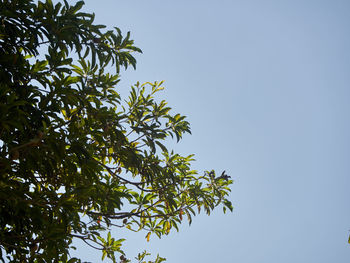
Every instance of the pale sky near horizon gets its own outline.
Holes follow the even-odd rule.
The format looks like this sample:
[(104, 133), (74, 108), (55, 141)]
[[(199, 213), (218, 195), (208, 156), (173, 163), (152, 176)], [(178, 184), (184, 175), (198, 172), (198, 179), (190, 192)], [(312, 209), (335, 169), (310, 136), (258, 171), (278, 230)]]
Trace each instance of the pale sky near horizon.
[[(175, 148), (182, 154), (196, 153), (194, 168), (200, 171), (215, 169), (219, 172), (225, 170), (235, 180), (230, 198), (234, 205), (234, 212), (224, 215), (220, 209), (210, 216), (198, 215), (189, 228), (185, 222), (178, 233), (174, 232), (160, 240), (153, 235), (147, 244), (145, 237), (146, 233), (127, 234), (126, 248), (129, 258), (146, 249), (154, 255), (158, 253), (166, 258), (168, 263), (218, 262), (231, 263), (350, 263), (350, 246), (347, 242), (350, 228), (350, 159), (350, 47), (350, 1), (332, 0), (208, 0), (176, 1), (162, 0), (134, 1), (106, 0), (100, 1), (86, 0), (85, 11), (96, 13), (96, 23), (119, 27), (124, 33), (130, 31), (136, 45), (144, 51), (138, 57), (137, 71), (131, 69), (122, 74), (122, 81), (118, 89), (127, 91), (130, 85), (137, 82), (164, 80), (166, 89), (160, 98), (167, 100), (173, 109), (187, 116), (191, 124), (193, 135), (187, 135)], [(75, 253), (87, 261), (100, 262), (101, 254), (80, 245)]]

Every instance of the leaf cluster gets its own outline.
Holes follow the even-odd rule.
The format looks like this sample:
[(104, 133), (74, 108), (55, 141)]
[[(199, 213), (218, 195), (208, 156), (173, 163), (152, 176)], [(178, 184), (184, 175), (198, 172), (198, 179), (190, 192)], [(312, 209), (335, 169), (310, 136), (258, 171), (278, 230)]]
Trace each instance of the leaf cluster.
[[(118, 92), (119, 75), (121, 68), (136, 67), (136, 61), (133, 54), (141, 51), (130, 38), (130, 32), (124, 38), (120, 29), (105, 30), (105, 26), (94, 24), (94, 14), (80, 12), (84, 3), (80, 1), (71, 6), (67, 1), (53, 4), (51, 0), (35, 2), (31, 0), (0, 0), (0, 229), (0, 260), (12, 262), (81, 262), (69, 255), (73, 239), (80, 239), (89, 246), (102, 252), (102, 260), (106, 257), (115, 262), (129, 262), (122, 248), (123, 238), (112, 238), (110, 231), (112, 227), (129, 229), (133, 231), (145, 231), (148, 242), (152, 233), (159, 237), (169, 234), (174, 227), (177, 231), (185, 216), (191, 224), (193, 216), (203, 210), (208, 214), (220, 204), (232, 211), (232, 203), (226, 199), (232, 182), (225, 173), (217, 177), (214, 171), (206, 172), (201, 176), (191, 169), (192, 156), (182, 156), (169, 150), (166, 144), (167, 138), (176, 138), (178, 142), (185, 133), (190, 133), (190, 127), (185, 116), (172, 113), (171, 109), (164, 100), (159, 102), (155, 97), (163, 88), (162, 82), (136, 84), (131, 87), (129, 97), (123, 99)], [(147, 253), (138, 254), (137, 260), (143, 263)], [(155, 263), (166, 260), (158, 256)]]

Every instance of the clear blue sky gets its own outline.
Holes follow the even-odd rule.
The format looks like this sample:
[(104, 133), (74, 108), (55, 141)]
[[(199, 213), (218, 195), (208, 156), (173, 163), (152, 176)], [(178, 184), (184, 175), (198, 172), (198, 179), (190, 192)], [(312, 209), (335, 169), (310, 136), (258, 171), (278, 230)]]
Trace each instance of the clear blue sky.
[[(166, 89), (162, 95), (175, 110), (187, 115), (192, 125), (193, 136), (187, 136), (175, 149), (184, 154), (196, 153), (195, 168), (201, 172), (208, 169), (226, 170), (234, 180), (231, 198), (235, 208), (233, 213), (225, 215), (220, 210), (209, 217), (203, 215), (197, 216), (189, 228), (185, 222), (179, 233), (175, 232), (160, 240), (154, 237), (147, 243), (144, 237), (146, 233), (127, 234), (128, 239), (125, 245), (131, 257), (144, 249), (167, 258), (168, 263), (218, 262), (257, 263), (350, 263), (350, 246), (347, 242), (350, 228), (350, 117), (350, 1), (332, 0), (236, 0), (198, 1), (142, 0), (126, 1), (118, 0), (100, 1), (86, 0), (85, 11), (96, 13), (96, 21), (104, 25), (120, 27), (123, 32), (130, 31), (135, 42), (145, 53), (138, 57), (138, 70), (123, 73), (121, 85), (117, 88), (126, 91), (133, 82), (165, 80)], [(100, 254), (80, 246), (77, 254), (92, 262), (100, 262)]]

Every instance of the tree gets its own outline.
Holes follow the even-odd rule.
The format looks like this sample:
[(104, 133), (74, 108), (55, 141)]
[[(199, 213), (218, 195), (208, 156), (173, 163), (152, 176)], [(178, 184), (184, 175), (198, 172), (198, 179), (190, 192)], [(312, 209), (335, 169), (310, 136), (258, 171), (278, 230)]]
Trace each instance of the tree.
[[(109, 258), (114, 262), (129, 262), (121, 247), (124, 239), (114, 239), (109, 231), (111, 227), (145, 231), (146, 239), (150, 239), (151, 234), (161, 237), (180, 225), (185, 215), (191, 224), (193, 215), (203, 210), (208, 214), (218, 205), (232, 210), (232, 204), (227, 198), (231, 181), (224, 171), (219, 177), (212, 171), (199, 175), (191, 169), (192, 156), (182, 156), (166, 148), (166, 140), (174, 137), (179, 142), (183, 135), (190, 132), (190, 126), (183, 115), (171, 113), (171, 109), (164, 100), (159, 101), (154, 98), (162, 88), (162, 82), (135, 84), (131, 88), (129, 97), (123, 99), (118, 92), (119, 73), (122, 68), (135, 67), (136, 63), (133, 52), (141, 52), (130, 38), (129, 31), (124, 38), (120, 29), (106, 30), (104, 25), (94, 24), (94, 14), (82, 13), (83, 0), (71, 5), (66, 1), (55, 4), (48, 0), (44, 3), (31, 0), (0, 0), (0, 176), (0, 259), (5, 262), (81, 262), (69, 256), (73, 238), (80, 239), (89, 246), (102, 252), (102, 259)], [(141, 263), (147, 253), (140, 253), (137, 259)], [(164, 258), (158, 257), (155, 262), (162, 262)]]

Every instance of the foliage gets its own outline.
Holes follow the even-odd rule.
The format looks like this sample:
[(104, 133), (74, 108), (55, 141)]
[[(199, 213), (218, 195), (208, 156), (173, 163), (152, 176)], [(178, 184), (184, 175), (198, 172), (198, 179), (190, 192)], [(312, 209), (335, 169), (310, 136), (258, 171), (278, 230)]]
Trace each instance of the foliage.
[[(130, 32), (124, 37), (119, 29), (105, 30), (105, 26), (94, 24), (94, 14), (80, 12), (84, 3), (80, 1), (72, 5), (66, 2), (54, 4), (49, 0), (44, 3), (30, 0), (0, 0), (0, 7), (0, 223), (0, 258), (9, 262), (81, 262), (69, 256), (69, 251), (75, 238), (102, 252), (102, 260), (106, 257), (115, 262), (129, 262), (121, 247), (124, 240), (111, 237), (110, 227), (129, 229), (135, 231), (144, 230), (148, 242), (152, 234), (160, 237), (179, 227), (185, 216), (191, 222), (193, 216), (202, 209), (208, 214), (220, 204), (232, 211), (232, 204), (226, 199), (232, 182), (226, 174), (217, 177), (214, 171), (206, 172), (201, 176), (191, 169), (192, 156), (183, 156), (168, 150), (165, 144), (170, 135), (180, 141), (184, 133), (190, 133), (189, 124), (181, 114), (171, 114), (171, 109), (164, 100), (159, 102), (154, 97), (162, 89), (162, 82), (137, 84), (132, 87), (128, 98), (122, 99), (116, 88), (121, 68), (136, 67), (136, 61), (132, 53), (141, 51), (130, 38)], [(148, 253), (144, 252), (137, 257), (138, 262), (143, 262)], [(155, 263), (166, 260), (158, 256)]]

